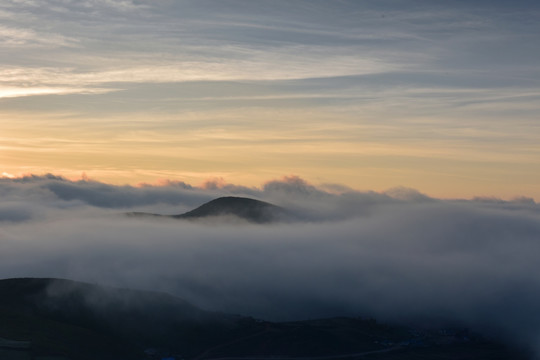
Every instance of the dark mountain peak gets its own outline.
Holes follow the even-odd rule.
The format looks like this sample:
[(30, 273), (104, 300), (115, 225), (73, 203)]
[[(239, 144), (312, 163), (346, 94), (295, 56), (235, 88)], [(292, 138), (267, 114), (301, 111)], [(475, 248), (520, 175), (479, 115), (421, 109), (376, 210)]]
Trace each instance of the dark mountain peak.
[(265, 223), (277, 220), (285, 213), (284, 209), (275, 205), (262, 201), (250, 198), (229, 196), (227, 197), (221, 197), (208, 202), (193, 210), (183, 214), (172, 217), (185, 219), (194, 218), (204, 218), (208, 217), (233, 215), (248, 221), (256, 223)]
[(250, 198), (242, 197), (227, 196), (212, 200), (186, 213), (175, 215), (161, 215), (157, 214), (136, 212), (128, 213), (127, 216), (144, 217), (155, 217), (181, 219), (193, 220), (219, 217), (224, 216), (233, 216), (252, 223), (268, 223), (290, 219), (292, 215), (285, 209), (267, 202)]

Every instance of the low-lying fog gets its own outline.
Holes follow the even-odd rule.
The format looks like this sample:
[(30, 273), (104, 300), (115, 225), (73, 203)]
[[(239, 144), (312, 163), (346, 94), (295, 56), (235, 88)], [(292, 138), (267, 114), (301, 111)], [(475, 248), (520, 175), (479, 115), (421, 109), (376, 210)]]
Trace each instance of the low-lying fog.
[[(59, 277), (134, 288), (164, 291), (177, 295), (203, 308), (275, 320), (316, 318), (340, 315), (374, 317), (383, 321), (435, 321), (452, 319), (460, 325), (495, 334), (535, 347), (540, 338), (540, 206), (531, 199), (504, 201), (495, 199), (451, 200), (434, 199), (410, 189), (396, 189), (383, 193), (355, 191), (334, 185), (315, 187), (295, 177), (269, 182), (259, 189), (209, 183), (203, 188), (172, 182), (154, 186), (123, 187), (88, 181), (71, 181), (49, 175), (0, 180), (0, 277)], [(131, 218), (123, 214), (129, 211), (144, 211), (168, 214), (182, 213), (223, 195), (248, 196), (289, 208), (301, 215), (304, 221), (257, 225), (236, 221), (205, 221), (191, 222), (171, 219)]]

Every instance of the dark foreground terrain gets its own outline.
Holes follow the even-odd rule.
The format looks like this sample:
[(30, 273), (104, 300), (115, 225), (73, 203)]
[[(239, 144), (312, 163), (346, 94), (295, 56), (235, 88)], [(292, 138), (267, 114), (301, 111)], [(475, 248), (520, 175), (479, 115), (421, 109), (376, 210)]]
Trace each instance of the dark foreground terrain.
[(24, 278), (0, 280), (0, 360), (131, 359), (138, 360), (163, 359), (259, 359), (278, 360), (382, 359), (386, 360), (433, 359), (463, 360), (468, 359), (527, 359), (527, 355), (461, 329), (440, 329), (424, 330), (379, 324), (373, 319), (340, 318), (280, 323), (261, 321), (250, 318), (203, 311), (177, 298), (165, 294), (112, 288), (65, 280)]

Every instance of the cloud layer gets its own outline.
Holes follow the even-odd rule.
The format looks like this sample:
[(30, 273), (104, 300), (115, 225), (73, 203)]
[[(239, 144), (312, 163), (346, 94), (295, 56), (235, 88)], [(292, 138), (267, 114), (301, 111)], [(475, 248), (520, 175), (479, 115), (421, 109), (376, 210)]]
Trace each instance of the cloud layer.
[[(537, 316), (540, 302), (540, 282), (537, 255), (540, 251), (540, 207), (529, 198), (510, 201), (488, 198), (468, 200), (443, 200), (430, 198), (413, 190), (401, 188), (382, 193), (356, 191), (336, 185), (314, 186), (297, 177), (271, 181), (259, 189), (210, 182), (201, 188), (178, 182), (166, 182), (160, 185), (116, 186), (90, 181), (72, 181), (49, 175), (0, 180), (0, 273), (2, 277), (51, 276), (170, 292), (205, 308), (275, 319), (296, 319), (343, 315), (354, 316), (372, 316), (385, 321), (426, 322), (448, 321), (534, 347), (540, 337), (540, 321)], [(133, 219), (123, 215), (125, 211), (142, 210), (164, 213), (181, 213), (217, 196), (233, 194), (249, 196), (290, 208), (305, 216), (300, 222), (258, 226), (237, 222), (187, 222), (158, 219)]]

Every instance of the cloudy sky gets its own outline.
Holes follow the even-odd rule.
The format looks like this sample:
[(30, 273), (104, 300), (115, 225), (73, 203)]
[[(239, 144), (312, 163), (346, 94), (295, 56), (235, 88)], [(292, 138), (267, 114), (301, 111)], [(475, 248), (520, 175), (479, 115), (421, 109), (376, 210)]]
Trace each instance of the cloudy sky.
[[(540, 6), (537, 1), (324, 0), (1, 0), (0, 9), (0, 277), (51, 276), (171, 292), (203, 307), (279, 319), (361, 314), (391, 321), (408, 317), (450, 318), (473, 328), (497, 332), (537, 348), (540, 337), (539, 305), (540, 171)], [(126, 218), (126, 210), (179, 214), (221, 195), (247, 196), (271, 202), (303, 214), (303, 222), (271, 225), (184, 223)]]
[(457, 1), (255, 0), (159, 0), (5, 0), (0, 3), (0, 168), (3, 177), (51, 173), (75, 178), (84, 173), (91, 178), (114, 184), (153, 182), (166, 179), (200, 185), (210, 178), (251, 187), (285, 175), (298, 175), (317, 184), (341, 184), (357, 189), (382, 190), (399, 185), (416, 188), (429, 195), (448, 198), (492, 195), (508, 199), (521, 195), (540, 199), (540, 46), (540, 7), (536, 1)]

